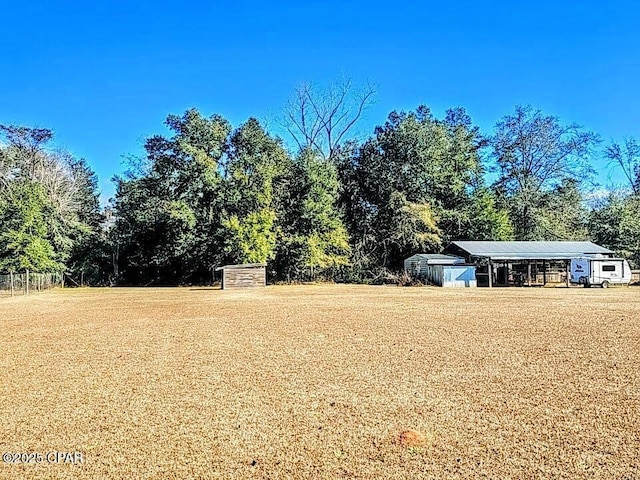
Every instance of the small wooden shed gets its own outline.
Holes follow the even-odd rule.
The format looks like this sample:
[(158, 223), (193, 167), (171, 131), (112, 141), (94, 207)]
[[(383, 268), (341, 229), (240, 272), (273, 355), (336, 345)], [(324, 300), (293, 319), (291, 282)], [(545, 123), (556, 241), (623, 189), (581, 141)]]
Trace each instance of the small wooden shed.
[(222, 289), (241, 288), (266, 287), (266, 263), (255, 263), (249, 264), (227, 265), (216, 268), (215, 271), (222, 271)]

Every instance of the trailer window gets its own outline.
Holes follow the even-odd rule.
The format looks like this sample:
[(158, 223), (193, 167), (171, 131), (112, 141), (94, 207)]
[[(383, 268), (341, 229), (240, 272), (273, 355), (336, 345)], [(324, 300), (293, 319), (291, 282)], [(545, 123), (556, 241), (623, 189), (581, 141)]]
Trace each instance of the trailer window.
[(616, 270), (616, 266), (614, 265), (603, 265), (602, 267), (602, 271), (605, 272), (615, 272)]

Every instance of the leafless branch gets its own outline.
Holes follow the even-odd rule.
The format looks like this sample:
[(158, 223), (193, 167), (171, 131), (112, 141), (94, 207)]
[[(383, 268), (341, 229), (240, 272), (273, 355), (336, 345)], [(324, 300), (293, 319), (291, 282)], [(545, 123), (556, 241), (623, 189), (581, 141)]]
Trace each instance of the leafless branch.
[(631, 188), (634, 193), (640, 193), (640, 143), (635, 139), (631, 137), (624, 139), (623, 145), (613, 142), (605, 151), (605, 156), (609, 161), (609, 165), (621, 169)]
[(299, 149), (310, 148), (316, 150), (326, 159), (333, 158), (337, 149), (363, 115), (364, 111), (372, 105), (376, 90), (371, 84), (366, 84), (361, 90), (357, 91), (353, 88), (351, 80), (347, 79), (338, 82), (325, 91), (318, 91), (310, 84), (304, 84), (297, 88), (291, 100), (286, 106), (283, 120), (281, 124), (289, 134)]

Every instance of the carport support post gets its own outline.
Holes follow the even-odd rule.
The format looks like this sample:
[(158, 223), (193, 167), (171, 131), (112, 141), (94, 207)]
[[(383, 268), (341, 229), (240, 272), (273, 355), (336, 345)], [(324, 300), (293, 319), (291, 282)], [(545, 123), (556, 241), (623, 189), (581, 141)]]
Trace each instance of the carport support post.
[(566, 286), (569, 287), (570, 285), (570, 260), (567, 260), (566, 263)]
[(488, 266), (488, 275), (489, 287), (492, 288), (493, 286), (493, 264), (490, 258), (489, 257)]
[(529, 259), (527, 262), (527, 281), (529, 288), (531, 285), (531, 263)]
[(11, 295), (13, 298), (14, 294), (14, 283), (13, 272), (10, 272), (10, 283)]
[(546, 262), (547, 261), (543, 260), (543, 283), (546, 287), (547, 280), (546, 267)]

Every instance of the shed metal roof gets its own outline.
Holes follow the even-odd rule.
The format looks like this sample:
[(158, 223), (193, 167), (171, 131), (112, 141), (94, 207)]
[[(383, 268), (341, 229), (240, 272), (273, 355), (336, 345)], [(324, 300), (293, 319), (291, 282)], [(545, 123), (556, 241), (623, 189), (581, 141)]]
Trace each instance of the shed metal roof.
[(234, 269), (249, 268), (253, 268), (266, 267), (267, 263), (249, 263), (247, 264), (243, 264), (227, 265), (219, 267), (216, 268), (215, 271), (219, 271), (225, 269)]
[(447, 265), (459, 263), (464, 263), (464, 259), (460, 257), (450, 255), (442, 254), (416, 254), (406, 260), (417, 259), (425, 261), (429, 264), (443, 264)]
[(588, 255), (610, 255), (615, 252), (588, 241), (465, 241), (456, 241), (451, 243), (473, 256), (502, 260), (535, 259), (568, 259)]

